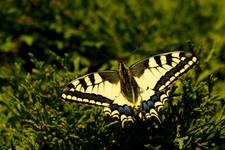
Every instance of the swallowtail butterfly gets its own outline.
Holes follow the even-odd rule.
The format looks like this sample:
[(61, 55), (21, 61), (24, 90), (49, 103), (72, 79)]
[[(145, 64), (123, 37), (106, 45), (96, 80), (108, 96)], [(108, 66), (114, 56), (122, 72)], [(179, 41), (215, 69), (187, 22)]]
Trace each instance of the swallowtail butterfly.
[(119, 71), (106, 71), (91, 73), (78, 78), (69, 83), (65, 88), (62, 93), (61, 98), (65, 100), (101, 106), (104, 107), (104, 112), (112, 117), (118, 118), (122, 122), (122, 126), (126, 121), (134, 122), (138, 116), (142, 119), (146, 119), (155, 116), (158, 120), (158, 113), (160, 109), (168, 98), (168, 92), (169, 86), (183, 74), (193, 67), (198, 61), (197, 57), (192, 54), (180, 51), (173, 52), (165, 53), (141, 60), (129, 67), (122, 63), (120, 63), (119, 67)]

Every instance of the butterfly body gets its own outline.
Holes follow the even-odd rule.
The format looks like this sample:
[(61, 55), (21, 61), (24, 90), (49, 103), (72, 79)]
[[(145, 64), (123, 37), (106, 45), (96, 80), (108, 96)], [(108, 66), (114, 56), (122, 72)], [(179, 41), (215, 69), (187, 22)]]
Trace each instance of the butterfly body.
[(119, 119), (123, 124), (127, 121), (135, 121), (138, 115), (142, 119), (149, 118), (153, 116), (159, 119), (158, 117), (158, 113), (160, 109), (168, 98), (169, 85), (175, 81), (180, 76), (192, 68), (197, 62), (197, 58), (193, 54), (187, 53), (181, 51), (177, 51), (153, 56), (140, 61), (129, 67), (127, 67), (124, 63), (120, 63), (119, 67), (119, 71), (106, 71), (91, 73), (76, 79), (71, 82), (67, 86), (63, 91), (61, 98), (65, 100), (95, 105), (103, 106), (105, 113), (111, 116)]
[(121, 84), (120, 86), (124, 88), (121, 88), (121, 91), (124, 97), (130, 102), (135, 105), (136, 101), (137, 103), (138, 97), (139, 89), (137, 84), (130, 70), (124, 63), (120, 63), (119, 68), (119, 72), (120, 82), (121, 80), (120, 84)]

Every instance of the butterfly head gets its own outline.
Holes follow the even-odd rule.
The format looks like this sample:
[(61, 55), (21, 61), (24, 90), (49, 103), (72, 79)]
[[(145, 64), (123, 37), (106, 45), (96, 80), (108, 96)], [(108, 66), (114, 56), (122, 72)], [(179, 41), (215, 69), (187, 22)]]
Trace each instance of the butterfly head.
[(127, 80), (125, 79), (130, 77), (130, 71), (128, 67), (122, 62), (120, 62), (119, 67), (119, 73), (122, 80)]

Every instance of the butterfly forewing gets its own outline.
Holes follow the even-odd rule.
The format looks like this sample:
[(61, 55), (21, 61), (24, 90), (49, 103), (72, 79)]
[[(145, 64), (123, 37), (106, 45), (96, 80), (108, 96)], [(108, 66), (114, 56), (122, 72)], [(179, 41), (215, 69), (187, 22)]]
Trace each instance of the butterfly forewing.
[(103, 72), (98, 72), (89, 74), (76, 79), (69, 83), (65, 89), (63, 91), (62, 95), (62, 99), (72, 101), (91, 104), (96, 105), (104, 106), (108, 106), (113, 103), (113, 102), (120, 94), (120, 84), (119, 79), (118, 72), (114, 71), (105, 71)]
[(179, 51), (176, 52), (166, 53), (148, 58), (138, 62), (130, 67), (130, 69), (136, 81), (143, 92), (148, 92), (148, 90), (158, 91), (159, 90), (160, 91), (166, 88), (180, 76), (193, 67), (193, 65), (197, 62), (197, 58), (191, 54)]

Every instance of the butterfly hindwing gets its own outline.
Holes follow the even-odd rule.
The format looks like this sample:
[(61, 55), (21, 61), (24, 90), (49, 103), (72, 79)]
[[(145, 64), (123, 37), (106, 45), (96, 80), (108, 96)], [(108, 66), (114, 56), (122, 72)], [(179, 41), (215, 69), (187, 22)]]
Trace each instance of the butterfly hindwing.
[(111, 106), (107, 107), (105, 107), (103, 111), (106, 113), (104, 114), (107, 114), (114, 118), (116, 118), (120, 120), (122, 124), (123, 127), (124, 125), (124, 123), (127, 122), (134, 122), (135, 118), (134, 120), (134, 111), (132, 107), (125, 104), (125, 105), (112, 104)]
[(169, 89), (170, 88), (166, 89), (162, 91), (155, 91), (155, 93), (147, 100), (143, 100), (141, 104), (141, 110), (143, 110), (139, 113), (139, 117), (142, 118), (149, 119), (147, 118), (153, 117), (157, 118), (159, 122), (160, 120), (158, 116), (159, 111), (164, 105), (166, 100), (167, 101), (169, 97)]

